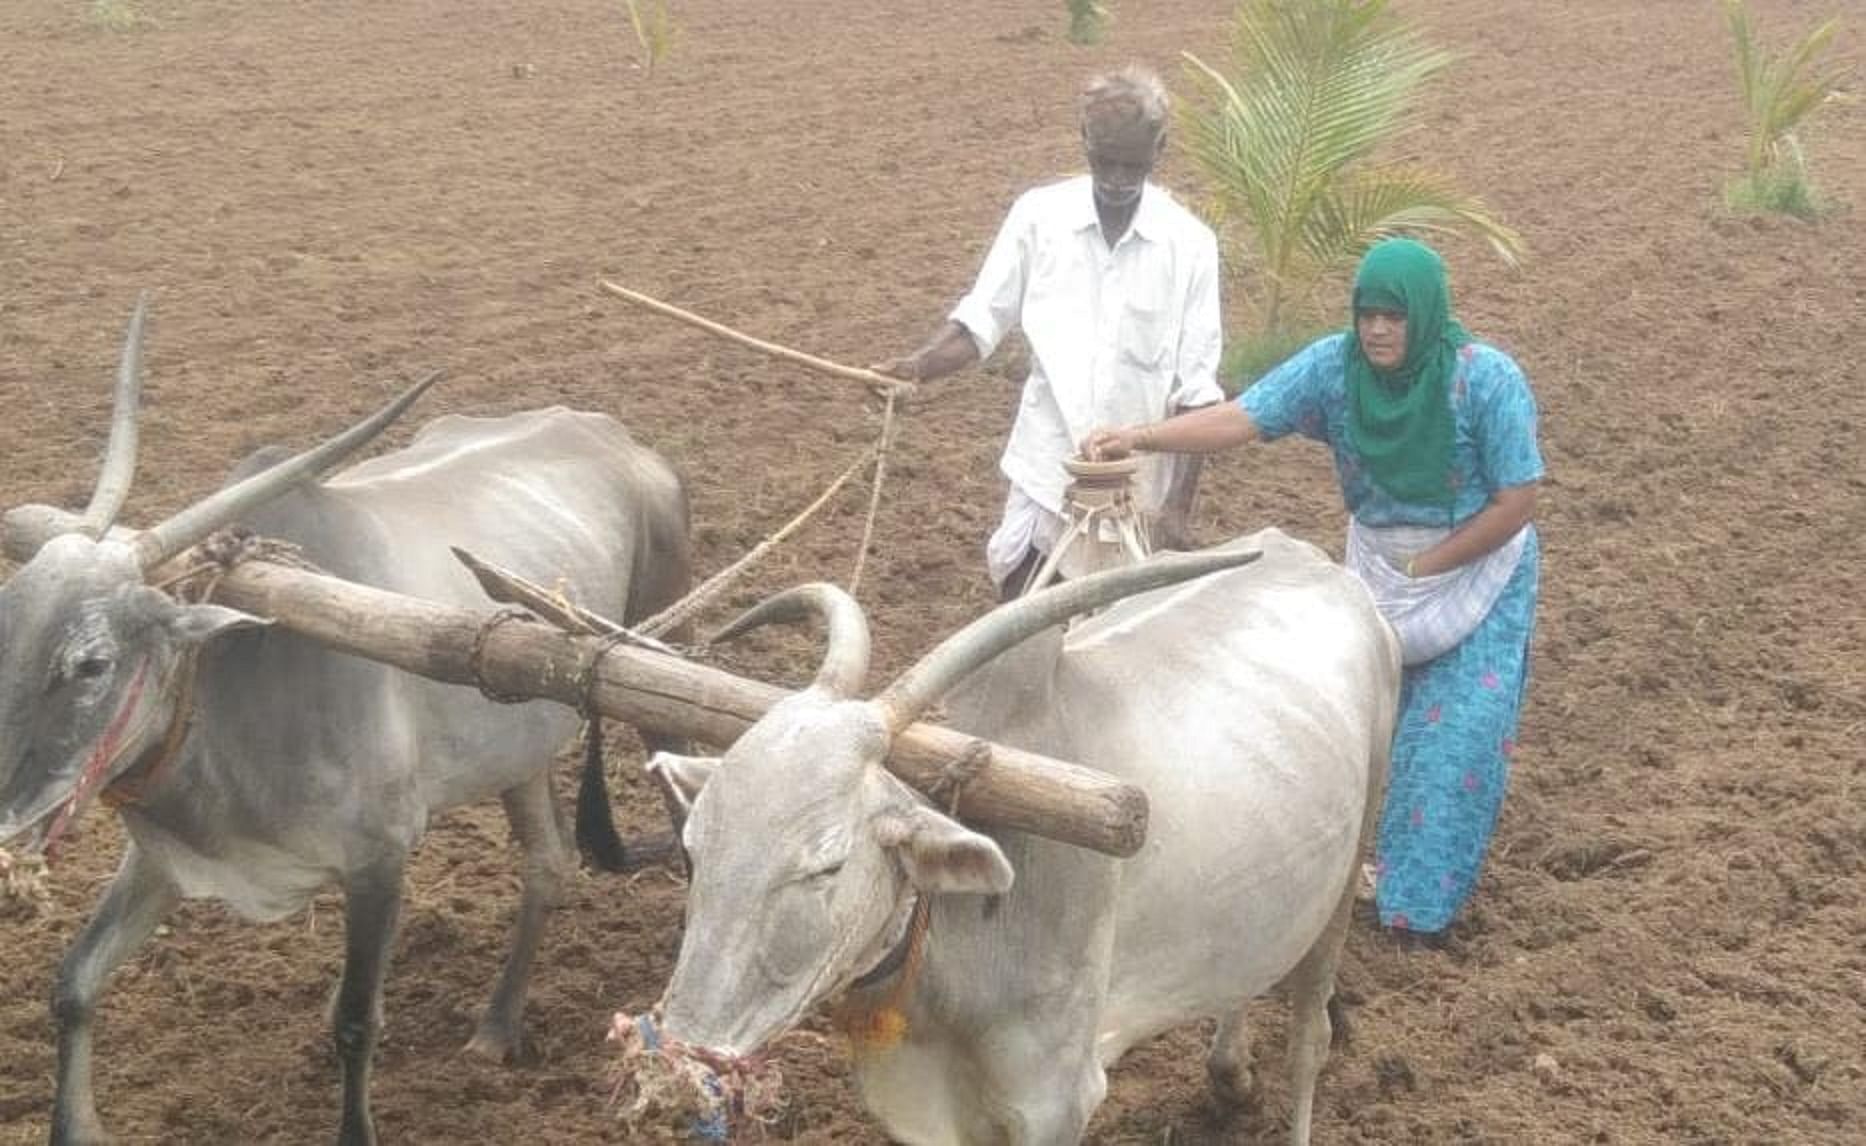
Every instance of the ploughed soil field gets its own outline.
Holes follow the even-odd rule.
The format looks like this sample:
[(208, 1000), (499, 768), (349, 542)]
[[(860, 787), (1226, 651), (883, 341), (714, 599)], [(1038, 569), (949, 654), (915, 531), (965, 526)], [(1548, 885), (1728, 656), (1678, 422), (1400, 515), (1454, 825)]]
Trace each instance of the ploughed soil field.
[[(1091, 71), (1140, 59), (1184, 91), (1179, 52), (1222, 57), (1229, 5), (1185, 0), (1121, 3), (1100, 46), (1073, 46), (1054, 0), (760, 4), (677, 0), (681, 40), (649, 75), (618, 0), (235, 3), (228, 0), (10, 0), (0, 18), (0, 502), (83, 506), (95, 474), (121, 331), (138, 289), (153, 289), (141, 466), (125, 521), (145, 525), (209, 490), (253, 447), (312, 442), (432, 366), (449, 374), (413, 417), (562, 405), (611, 413), (673, 461), (690, 482), (699, 572), (720, 570), (807, 504), (876, 437), (880, 409), (859, 389), (736, 348), (598, 293), (605, 276), (767, 338), (859, 365), (913, 349), (962, 293), (1016, 191), (1079, 167), (1072, 96)], [(1475, 905), (1445, 950), (1403, 950), (1358, 920), (1340, 982), (1354, 1025), (1321, 1079), (1318, 1142), (1856, 1143), (1866, 1122), (1866, 669), (1866, 474), (1859, 344), (1866, 307), (1866, 102), (1830, 106), (1804, 141), (1815, 176), (1843, 205), (1820, 224), (1729, 216), (1718, 194), (1744, 143), (1726, 33), (1709, 0), (1403, 0), (1395, 6), (1460, 58), (1430, 96), (1429, 127), (1400, 146), (1453, 174), (1523, 232), (1530, 258), (1512, 271), (1472, 241), (1446, 241), (1458, 313), (1527, 368), (1543, 409), (1545, 590), (1512, 790)], [(655, 1002), (678, 948), (683, 886), (671, 871), (582, 876), (546, 939), (529, 1007), (530, 1054), (508, 1067), (461, 1055), (502, 955), (517, 879), (502, 815), (492, 804), (439, 818), (414, 867), (390, 980), (373, 1100), (386, 1143), (622, 1142), (609, 1097), (608, 1017)], [(340, 899), (329, 893), (285, 922), (250, 926), (213, 904), (188, 905), (117, 974), (101, 1008), (96, 1081), (105, 1123), (127, 1143), (300, 1143), (333, 1136), (339, 1087), (323, 1007), (341, 960)], [(858, 593), (875, 627), (877, 684), (992, 603), (981, 552), (1003, 496), (995, 465), (1022, 377), (1016, 350), (938, 385), (903, 418)], [(55, 1069), (47, 1002), (55, 966), (122, 851), (119, 827), (100, 807), (51, 876), (49, 904), (0, 904), (0, 1144), (45, 1138)], [(1167, 1034), (1119, 1063), (1088, 1139), (1097, 1144), (1280, 1142), (1285, 1104), (1276, 1006), (1261, 1003), (1262, 1109), (1228, 1118), (1207, 1098), (1200, 1027)], [(1274, 525), (1338, 551), (1342, 516), (1322, 451), (1297, 442), (1220, 457), (1208, 467), (1196, 525), (1207, 542)], [(790, 1104), (768, 1135), (781, 1141), (885, 1142), (848, 1084), (847, 1047), (822, 1023), (782, 1054)], [(859, 482), (708, 611), (706, 625), (782, 586), (851, 576), (868, 500)], [(808, 635), (763, 635), (718, 663), (794, 685), (815, 665)], [(660, 821), (631, 735), (617, 733), (614, 789), (634, 832)], [(1844, 5), (1755, 0), (1755, 18), (1777, 40)], [(1175, 152), (1159, 178), (1196, 200), (1197, 173)], [(1241, 328), (1249, 267), (1236, 264), (1226, 308)], [(1858, 18), (1836, 51), (1860, 58)]]

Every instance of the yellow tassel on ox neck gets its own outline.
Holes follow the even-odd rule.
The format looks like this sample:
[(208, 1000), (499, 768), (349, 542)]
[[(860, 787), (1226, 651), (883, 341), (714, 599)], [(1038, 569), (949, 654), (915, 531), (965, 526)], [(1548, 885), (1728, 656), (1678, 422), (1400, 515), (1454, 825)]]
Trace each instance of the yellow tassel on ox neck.
[(847, 996), (836, 1009), (832, 1019), (850, 1041), (852, 1056), (889, 1052), (898, 1046), (908, 1031), (909, 1023), (902, 1004), (912, 993), (923, 960), (930, 915), (928, 900), (923, 897), (916, 900), (909, 922), (906, 939), (907, 947), (898, 976), (875, 1003), (865, 1004)]
[(852, 1053), (858, 1056), (889, 1051), (898, 1046), (908, 1030), (907, 1016), (897, 1006), (884, 1005), (873, 1009), (848, 1008), (838, 1018), (838, 1024), (850, 1042)]

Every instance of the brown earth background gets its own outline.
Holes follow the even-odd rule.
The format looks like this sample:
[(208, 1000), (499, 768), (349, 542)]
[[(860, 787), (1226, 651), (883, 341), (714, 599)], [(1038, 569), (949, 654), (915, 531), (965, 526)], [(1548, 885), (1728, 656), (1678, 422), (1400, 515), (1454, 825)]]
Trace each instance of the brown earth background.
[[(1072, 46), (1053, 0), (675, 2), (683, 37), (662, 68), (647, 76), (617, 0), (329, 0), (311, 5), (147, 0), (141, 26), (113, 33), (80, 1), (12, 0), (0, 7), (0, 503), (83, 504), (106, 426), (109, 376), (134, 293), (154, 289), (142, 467), (127, 519), (145, 524), (211, 488), (248, 449), (331, 431), (427, 367), (449, 372), (423, 409), (488, 414), (554, 403), (612, 413), (672, 459), (691, 481), (701, 572), (717, 571), (814, 497), (877, 433), (877, 408), (858, 392), (630, 309), (595, 290), (605, 275), (768, 338), (858, 364), (912, 349), (964, 289), (1015, 192), (1078, 166), (1071, 96), (1093, 69), (1141, 59), (1183, 88), (1178, 52), (1222, 56), (1228, 4), (1127, 1), (1100, 47)], [(1831, 1143), (1866, 1141), (1866, 782), (1862, 776), (1862, 337), (1866, 304), (1866, 102), (1828, 107), (1805, 142), (1816, 177), (1843, 205), (1821, 224), (1731, 218), (1717, 193), (1743, 152), (1727, 37), (1709, 0), (1400, 0), (1396, 7), (1460, 58), (1429, 99), (1428, 128), (1400, 144), (1478, 191), (1526, 236), (1531, 261), (1512, 272), (1469, 241), (1446, 242), (1462, 318), (1525, 364), (1543, 406), (1545, 590), (1513, 789), (1475, 907), (1447, 952), (1405, 952), (1359, 926), (1342, 976), (1356, 1035), (1330, 1062), (1317, 1103), (1319, 1142)], [(502, 819), (488, 806), (438, 821), (411, 880), (373, 1096), (387, 1143), (621, 1142), (607, 1102), (607, 1016), (654, 1002), (678, 945), (681, 889), (670, 874), (585, 878), (553, 924), (531, 997), (532, 1059), (508, 1069), (458, 1055), (494, 977), (516, 884)], [(329, 1140), (339, 1089), (322, 1009), (341, 957), (337, 899), (258, 928), (192, 905), (119, 973), (103, 1004), (98, 1089), (106, 1121), (128, 1143), (293, 1143)], [(882, 679), (990, 604), (980, 550), (1002, 497), (994, 462), (1016, 395), (1014, 354), (940, 385), (909, 417), (892, 463), (863, 585)], [(44, 1139), (54, 1063), (46, 1006), (53, 967), (121, 851), (116, 824), (94, 811), (43, 912), (0, 908), (0, 1144)], [(1144, 1045), (1116, 1070), (1092, 1143), (1278, 1142), (1283, 1089), (1271, 1070), (1264, 1113), (1226, 1122), (1206, 1100), (1198, 1029)], [(1198, 525), (1207, 541), (1274, 524), (1335, 549), (1342, 519), (1320, 450), (1293, 443), (1225, 457), (1209, 467)], [(793, 1102), (775, 1137), (877, 1143), (833, 1040), (785, 1055)], [(848, 579), (866, 500), (853, 491), (763, 566), (708, 618), (803, 579)], [(1856, 0), (1751, 3), (1772, 37), (1847, 14), (1836, 55), (1857, 61), (1866, 12)], [(808, 641), (766, 637), (726, 662), (740, 672), (795, 682), (810, 662)], [(655, 819), (631, 757), (617, 766), (619, 796), (638, 830)], [(1161, 178), (1196, 199), (1195, 173), (1175, 154)], [(1241, 325), (1245, 266), (1227, 305)]]

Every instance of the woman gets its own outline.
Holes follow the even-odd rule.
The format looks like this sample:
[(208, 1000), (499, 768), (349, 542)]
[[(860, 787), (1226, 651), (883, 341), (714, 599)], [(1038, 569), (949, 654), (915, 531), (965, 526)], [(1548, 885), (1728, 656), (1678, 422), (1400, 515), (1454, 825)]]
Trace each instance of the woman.
[(1389, 786), (1377, 838), (1376, 897), (1381, 923), (1397, 930), (1436, 936), (1451, 923), (1475, 885), (1502, 801), (1524, 685), (1539, 573), (1539, 547), (1531, 520), (1543, 467), (1536, 439), (1536, 408), (1525, 377), (1509, 355), (1472, 340), (1452, 316), (1444, 264), (1429, 246), (1394, 238), (1371, 247), (1356, 272), (1350, 329), (1315, 342), (1231, 401), (1147, 425), (1094, 431), (1082, 445), (1087, 458), (1112, 460), (1136, 451), (1206, 453), (1298, 432), (1329, 445), (1350, 519), (1346, 564), (1362, 577), (1400, 636), (1405, 669)]

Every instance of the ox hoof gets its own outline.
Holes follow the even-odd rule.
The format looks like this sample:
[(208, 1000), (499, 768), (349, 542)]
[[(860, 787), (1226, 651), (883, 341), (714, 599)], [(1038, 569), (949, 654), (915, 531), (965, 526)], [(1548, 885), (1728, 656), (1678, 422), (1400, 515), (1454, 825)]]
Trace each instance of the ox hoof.
[(527, 1058), (527, 1050), (521, 1038), (514, 1032), (503, 1029), (482, 1026), (463, 1049), (465, 1053), (489, 1062), (508, 1065), (521, 1063)]
[(1257, 1078), (1248, 1065), (1214, 1056), (1207, 1061), (1208, 1078), (1214, 1100), (1223, 1109), (1232, 1113), (1250, 1112), (1258, 1107)]
[(113, 1139), (98, 1125), (94, 1124), (83, 1129), (74, 1129), (67, 1127), (55, 1127), (49, 1138), (52, 1146), (109, 1146)]

